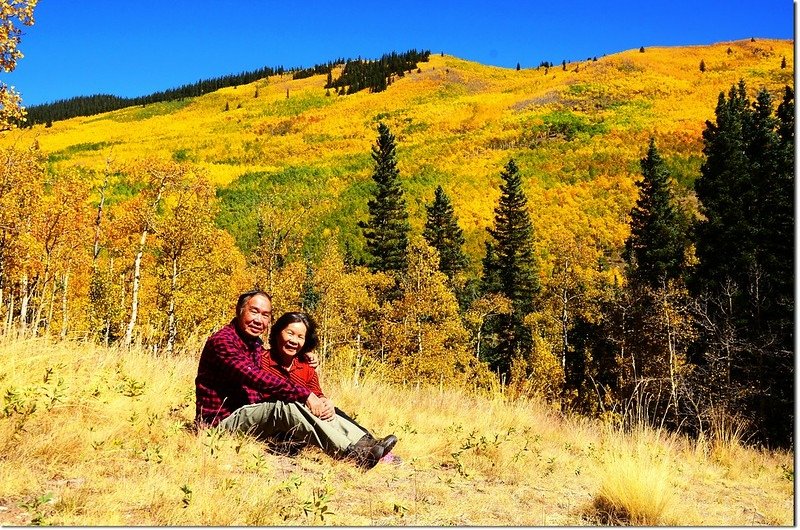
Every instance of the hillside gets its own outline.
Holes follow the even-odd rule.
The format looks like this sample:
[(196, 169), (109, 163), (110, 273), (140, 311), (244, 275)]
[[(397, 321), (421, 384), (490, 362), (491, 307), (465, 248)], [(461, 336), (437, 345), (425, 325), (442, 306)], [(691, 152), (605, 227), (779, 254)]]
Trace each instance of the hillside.
[(742, 448), (734, 427), (719, 425), (714, 437), (696, 441), (645, 428), (626, 433), (595, 421), (561, 415), (536, 400), (509, 401), (497, 393), (473, 395), (449, 388), (394, 387), (383, 384), (377, 366), (357, 377), (347, 366), (327, 366), (322, 383), (339, 406), (381, 434), (395, 432), (400, 440), (394, 452), (403, 460), (399, 465), (382, 463), (367, 473), (308, 448), (295, 458), (269, 453), (259, 441), (212, 431), (193, 432), (195, 358), (192, 354), (167, 358), (136, 349), (128, 351), (72, 341), (20, 340), (0, 335), (0, 390), (4, 396), (0, 417), (0, 525), (115, 526), (295, 526), (318, 525), (373, 526), (576, 526), (630, 523), (655, 526), (788, 526), (793, 524), (793, 454)]
[(253, 245), (255, 214), (241, 216), (239, 206), (267, 201), (282, 211), (313, 204), (310, 214), (319, 220), (307, 244), (316, 247), (322, 235), (338, 227), (341, 242), (361, 249), (357, 220), (365, 217), (371, 165), (370, 150), (378, 121), (384, 121), (397, 137), (399, 166), (414, 230), (420, 229), (437, 183), (452, 197), (475, 269), (498, 194), (499, 172), (511, 156), (518, 161), (541, 226), (539, 236), (544, 241), (554, 237), (548, 219), (563, 217), (565, 201), (588, 218), (611, 220), (600, 244), (618, 249), (625, 234), (625, 217), (635, 197), (634, 179), (638, 178), (638, 163), (652, 135), (678, 182), (690, 186), (700, 166), (701, 130), (712, 116), (718, 95), (743, 78), (751, 92), (763, 86), (776, 93), (794, 78), (792, 41), (750, 40), (705, 46), (636, 49), (590, 60), (544, 68), (503, 69), (438, 55), (394, 82), (385, 92), (372, 94), (365, 91), (346, 96), (326, 95), (324, 75), (293, 81), (289, 75), (276, 76), (191, 99), (149, 105), (17, 131), (2, 137), (2, 144), (27, 145), (35, 141), (56, 168), (80, 166), (101, 171), (109, 158), (117, 164), (149, 155), (190, 162), (206, 170), (220, 189), (223, 210), (219, 221), (247, 252)]
[[(520, 70), (493, 68), (440, 54), (397, 77), (382, 92), (327, 93), (324, 74), (298, 79), (275, 76), (197, 97), (142, 106), (5, 133), (0, 141), (0, 333), (23, 339), (46, 337), (144, 349), (163, 356), (196, 356), (199, 342), (230, 319), (237, 295), (255, 287), (272, 294), (273, 312), (306, 311), (320, 326), (320, 358), (349, 373), (373, 364), (384, 369), (385, 383), (439, 386), (446, 378), (463, 389), (511, 399), (541, 399), (562, 411), (629, 427), (645, 424), (706, 440), (720, 430), (768, 448), (793, 448), (794, 411), (794, 110), (792, 42), (750, 40), (705, 46), (638, 49), (576, 63)], [(436, 190), (440, 220), (421, 232)], [(442, 226), (454, 243), (447, 248), (428, 236)], [(467, 269), (442, 270), (448, 255), (465, 263)], [(387, 192), (374, 181), (399, 173)], [(377, 232), (390, 246), (375, 246)]]

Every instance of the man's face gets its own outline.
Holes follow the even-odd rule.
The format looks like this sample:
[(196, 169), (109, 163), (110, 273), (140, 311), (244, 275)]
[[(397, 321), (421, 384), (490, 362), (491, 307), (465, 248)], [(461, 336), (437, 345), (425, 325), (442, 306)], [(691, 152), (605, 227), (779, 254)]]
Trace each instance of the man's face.
[(261, 335), (269, 329), (271, 322), (271, 312), (272, 308), (270, 300), (262, 295), (255, 295), (245, 302), (238, 319), (240, 329), (246, 334), (252, 337), (257, 337)]

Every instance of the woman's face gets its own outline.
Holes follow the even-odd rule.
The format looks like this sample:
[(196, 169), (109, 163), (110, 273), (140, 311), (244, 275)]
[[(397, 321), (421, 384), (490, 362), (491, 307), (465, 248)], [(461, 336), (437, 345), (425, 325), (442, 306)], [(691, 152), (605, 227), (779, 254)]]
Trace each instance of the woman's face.
[(278, 339), (278, 351), (283, 355), (292, 358), (298, 354), (303, 349), (307, 328), (302, 322), (295, 322), (287, 325), (280, 333)]

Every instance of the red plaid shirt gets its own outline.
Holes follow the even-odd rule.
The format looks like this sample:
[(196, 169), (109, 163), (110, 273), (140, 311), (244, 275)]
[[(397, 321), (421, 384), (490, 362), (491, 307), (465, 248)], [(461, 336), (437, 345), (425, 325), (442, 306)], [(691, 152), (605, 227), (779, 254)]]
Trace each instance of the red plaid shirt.
[(325, 397), (320, 387), (318, 376), (316, 371), (309, 363), (299, 356), (296, 356), (289, 371), (282, 367), (271, 353), (271, 350), (264, 350), (262, 355), (261, 364), (262, 369), (291, 382), (299, 386), (303, 386), (319, 397)]
[(286, 402), (305, 402), (310, 394), (309, 390), (264, 370), (260, 366), (263, 348), (261, 339), (249, 337), (237, 329), (234, 320), (209, 337), (201, 354), (196, 381), (196, 420), (215, 425), (242, 406), (270, 400), (278, 400)]

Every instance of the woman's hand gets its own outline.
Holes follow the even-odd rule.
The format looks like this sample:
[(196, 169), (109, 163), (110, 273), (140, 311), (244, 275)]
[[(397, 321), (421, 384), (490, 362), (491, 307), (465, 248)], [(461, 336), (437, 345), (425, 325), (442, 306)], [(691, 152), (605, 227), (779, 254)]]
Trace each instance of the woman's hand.
[(332, 410), (336, 409), (335, 408), (334, 404), (330, 398), (324, 397), (319, 398), (324, 402), (325, 402), (328, 407)]

